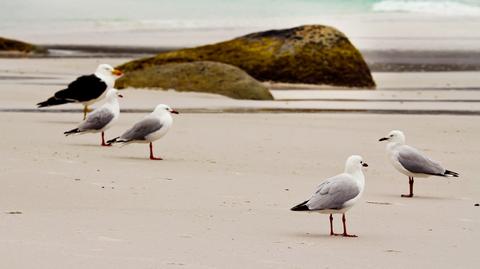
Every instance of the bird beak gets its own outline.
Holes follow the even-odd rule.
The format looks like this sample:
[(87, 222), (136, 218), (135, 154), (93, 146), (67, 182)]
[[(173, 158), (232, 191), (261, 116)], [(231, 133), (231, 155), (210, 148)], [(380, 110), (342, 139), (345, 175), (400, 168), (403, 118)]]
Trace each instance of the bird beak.
[(368, 164), (364, 162), (362, 165), (364, 167), (368, 167)]
[(113, 75), (118, 76), (122, 76), (123, 74), (123, 72), (117, 69), (113, 69), (112, 72)]
[(116, 95), (120, 98), (123, 98), (123, 95), (120, 94)]
[(389, 139), (385, 137), (384, 137), (382, 138), (380, 138), (379, 141), (384, 141)]
[(175, 110), (171, 110), (171, 113), (174, 114), (179, 114), (179, 112)]

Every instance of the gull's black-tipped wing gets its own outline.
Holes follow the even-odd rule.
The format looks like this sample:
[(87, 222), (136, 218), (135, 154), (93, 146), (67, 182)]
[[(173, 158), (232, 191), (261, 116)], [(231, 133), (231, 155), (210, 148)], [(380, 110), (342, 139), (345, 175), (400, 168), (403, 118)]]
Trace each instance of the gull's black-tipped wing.
[(98, 77), (93, 74), (91, 75), (81, 76), (74, 81), (69, 84), (67, 88), (59, 91), (54, 94), (54, 96), (43, 102), (36, 104), (40, 107), (44, 107), (63, 104), (67, 103), (80, 102), (87, 102), (96, 99), (102, 95), (107, 88), (107, 84)]

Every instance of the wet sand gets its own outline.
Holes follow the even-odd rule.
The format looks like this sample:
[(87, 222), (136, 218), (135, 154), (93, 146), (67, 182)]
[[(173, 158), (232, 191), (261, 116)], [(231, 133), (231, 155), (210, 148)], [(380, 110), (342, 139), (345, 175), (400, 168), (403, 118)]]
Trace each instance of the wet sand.
[[(425, 72), (480, 71), (480, 52), (477, 48), (469, 50), (452, 50), (451, 48), (447, 50), (424, 50), (419, 49), (415, 50), (383, 49), (365, 49), (361, 50), (363, 56), (369, 67), (372, 72)], [(110, 45), (79, 45), (57, 44), (46, 44), (42, 46), (50, 52), (46, 54), (28, 55), (16, 52), (0, 52), (0, 57), (9, 58), (20, 58), (24, 57), (37, 58), (71, 58), (130, 58), (135, 59), (154, 56), (159, 53), (186, 48), (177, 46), (132, 46)]]
[[(377, 90), (346, 89), (328, 86), (280, 84), (269, 84), (276, 101), (257, 101), (235, 100), (217, 95), (198, 93), (179, 93), (172, 91), (128, 89), (123, 90), (125, 98), (122, 102), (123, 111), (149, 112), (159, 102), (167, 103), (183, 111), (196, 112), (281, 112), (340, 112), (432, 114), (480, 115), (480, 91), (476, 90), (480, 84), (480, 72), (470, 72), (381, 72), (373, 73), (377, 86)], [(80, 105), (71, 104), (39, 110), (35, 108), (35, 104), (43, 100), (75, 79), (78, 75), (92, 73), (92, 67), (104, 62), (116, 65), (129, 60), (128, 58), (86, 58), (64, 59), (3, 59), (0, 63), (0, 111), (28, 111), (32, 112), (65, 111), (79, 111)]]

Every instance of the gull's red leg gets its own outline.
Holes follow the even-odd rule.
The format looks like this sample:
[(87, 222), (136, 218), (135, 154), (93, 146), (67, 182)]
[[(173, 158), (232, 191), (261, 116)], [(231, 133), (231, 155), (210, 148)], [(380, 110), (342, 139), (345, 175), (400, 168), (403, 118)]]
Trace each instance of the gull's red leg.
[(343, 214), (342, 217), (343, 227), (344, 231), (342, 235), (345, 237), (358, 237), (355, 235), (351, 235), (347, 233), (346, 225), (346, 221), (345, 214)]
[(331, 213), (329, 217), (330, 223), (330, 235), (332, 236), (337, 234), (334, 233), (333, 226), (333, 217)]
[(333, 216), (331, 213), (329, 217), (330, 223), (330, 235), (333, 236), (338, 236), (342, 234), (340, 234), (334, 233), (333, 224)]
[(409, 192), (411, 192), (407, 195), (408, 194), (402, 194), (401, 197), (406, 197), (410, 198), (413, 197), (413, 189), (414, 179), (413, 177), (409, 177)]
[(102, 141), (101, 146), (111, 146), (111, 144), (109, 144), (105, 143), (104, 133), (102, 130), (101, 135), (101, 137)]
[(162, 158), (158, 157), (154, 157), (153, 150), (153, 145), (151, 141), (149, 145), (150, 151), (150, 160), (163, 160)]

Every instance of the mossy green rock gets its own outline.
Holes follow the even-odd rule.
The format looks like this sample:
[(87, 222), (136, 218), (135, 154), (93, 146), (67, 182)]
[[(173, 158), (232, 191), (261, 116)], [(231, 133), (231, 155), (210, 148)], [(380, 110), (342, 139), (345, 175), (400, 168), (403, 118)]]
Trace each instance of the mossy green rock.
[(369, 69), (361, 54), (349, 41), (345, 35), (332, 27), (317, 25), (308, 25), (290, 29), (261, 32), (251, 34), (228, 41), (215, 44), (163, 53), (157, 55), (153, 57), (135, 60), (119, 66), (123, 71), (128, 72), (173, 62), (216, 61), (229, 64), (239, 67), (258, 80), (294, 83), (325, 84), (340, 86), (373, 88), (375, 85)]
[(44, 53), (48, 52), (45, 49), (38, 46), (27, 43), (20, 41), (0, 37), (0, 52), (3, 53), (15, 52), (20, 53)]
[(172, 88), (178, 91), (188, 91), (212, 93), (224, 95), (236, 99), (267, 100), (272, 100), (273, 98), (268, 89), (268, 88), (250, 76), (244, 71), (234, 66), (216, 62), (211, 62), (197, 61), (199, 62), (181, 63), (170, 63), (159, 66), (144, 67), (145, 69), (128, 72), (121, 79), (117, 80), (116, 87), (121, 88), (128, 86), (139, 88), (159, 88), (168, 89)]

